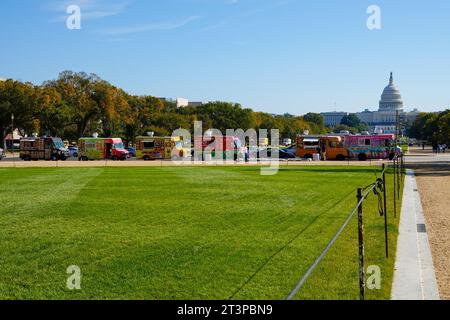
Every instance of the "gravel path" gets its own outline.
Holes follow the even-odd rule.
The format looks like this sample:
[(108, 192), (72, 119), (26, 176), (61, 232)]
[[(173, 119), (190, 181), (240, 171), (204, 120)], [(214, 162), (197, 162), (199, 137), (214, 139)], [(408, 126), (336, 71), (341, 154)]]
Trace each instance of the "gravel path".
[(426, 163), (411, 163), (407, 166), (415, 170), (417, 183), (425, 216), (432, 253), (441, 299), (450, 300), (450, 154), (447, 159), (443, 159), (441, 154), (439, 161)]

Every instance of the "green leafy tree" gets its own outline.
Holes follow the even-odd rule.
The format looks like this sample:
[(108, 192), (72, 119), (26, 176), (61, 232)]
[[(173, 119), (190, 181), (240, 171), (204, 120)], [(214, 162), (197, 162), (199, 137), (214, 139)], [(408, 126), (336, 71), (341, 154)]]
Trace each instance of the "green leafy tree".
[(71, 71), (64, 71), (59, 76), (57, 80), (46, 82), (43, 86), (55, 88), (62, 98), (69, 111), (70, 124), (76, 126), (76, 132), (75, 134), (77, 138), (81, 137), (87, 133), (87, 129), (94, 130), (99, 129), (99, 122), (101, 118), (101, 110), (98, 101), (94, 100), (96, 84), (101, 81), (99, 77), (94, 74), (89, 75), (83, 72), (79, 73), (75, 73)]
[(37, 92), (34, 86), (30, 83), (23, 83), (12, 80), (7, 80), (5, 81), (0, 81), (0, 137), (1, 141), (4, 141), (5, 136), (12, 131), (11, 124), (11, 116), (13, 113), (15, 117), (14, 124), (15, 127), (21, 129), (21, 133), (32, 132), (36, 129), (37, 122), (35, 120), (36, 110)]
[(368, 125), (360, 120), (358, 116), (355, 114), (351, 114), (344, 116), (341, 121), (340, 124), (349, 128), (349, 131), (357, 133), (363, 131), (367, 131), (368, 129)]

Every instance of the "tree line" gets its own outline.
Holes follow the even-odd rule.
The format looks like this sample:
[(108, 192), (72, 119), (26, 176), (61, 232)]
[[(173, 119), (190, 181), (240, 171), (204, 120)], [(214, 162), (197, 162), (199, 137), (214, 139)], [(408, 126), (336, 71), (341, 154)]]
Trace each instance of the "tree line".
[(444, 144), (450, 145), (450, 109), (442, 112), (426, 113), (420, 113), (417, 117), (415, 121), (409, 129), (407, 133), (409, 137), (428, 142), (432, 144)]
[(132, 95), (93, 74), (81, 72), (64, 71), (54, 80), (46, 81), (40, 85), (12, 80), (0, 81), (0, 142), (11, 130), (11, 114), (15, 115), (14, 124), (23, 136), (35, 133), (39, 135), (56, 136), (75, 142), (81, 137), (91, 136), (95, 131), (102, 137), (122, 137), (125, 141), (132, 142), (136, 136), (143, 135), (150, 131), (161, 136), (171, 135), (174, 130), (181, 128), (193, 131), (193, 121), (203, 121), (203, 129), (215, 128), (224, 132), (228, 129), (268, 129), (279, 129), (281, 138), (293, 138), (307, 130), (312, 134), (327, 133), (321, 114), (309, 113), (303, 116), (296, 116), (288, 114), (276, 115), (260, 112), (256, 112), (237, 103), (216, 101), (207, 103), (201, 106), (177, 108), (176, 102), (151, 96), (142, 96)]

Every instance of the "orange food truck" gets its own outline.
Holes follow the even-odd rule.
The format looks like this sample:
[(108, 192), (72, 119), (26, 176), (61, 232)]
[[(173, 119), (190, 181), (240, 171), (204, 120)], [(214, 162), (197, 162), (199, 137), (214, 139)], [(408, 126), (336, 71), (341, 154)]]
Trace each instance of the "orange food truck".
[(314, 155), (318, 154), (322, 160), (346, 160), (349, 156), (349, 152), (345, 145), (344, 137), (340, 136), (297, 136), (297, 143), (296, 156), (302, 158), (307, 158), (312, 159)]

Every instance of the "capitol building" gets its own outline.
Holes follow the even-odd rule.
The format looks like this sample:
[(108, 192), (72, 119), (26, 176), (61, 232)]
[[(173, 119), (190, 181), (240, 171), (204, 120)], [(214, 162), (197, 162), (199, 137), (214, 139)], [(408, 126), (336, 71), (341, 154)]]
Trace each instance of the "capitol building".
[[(393, 73), (391, 73), (388, 86), (384, 89), (379, 102), (379, 107), (378, 111), (371, 111), (366, 108), (363, 112), (355, 113), (361, 121), (368, 124), (370, 133), (395, 133), (397, 111), (404, 123), (412, 123), (420, 112), (416, 109), (409, 112), (405, 112), (401, 93), (394, 83)], [(339, 125), (343, 117), (349, 113), (344, 112), (327, 112), (322, 114), (324, 118), (326, 126), (334, 126)]]

